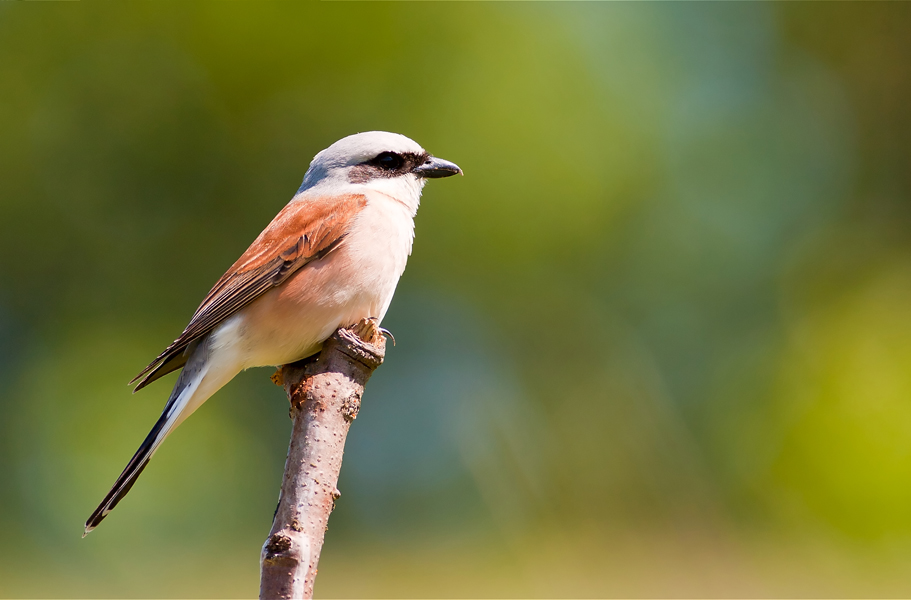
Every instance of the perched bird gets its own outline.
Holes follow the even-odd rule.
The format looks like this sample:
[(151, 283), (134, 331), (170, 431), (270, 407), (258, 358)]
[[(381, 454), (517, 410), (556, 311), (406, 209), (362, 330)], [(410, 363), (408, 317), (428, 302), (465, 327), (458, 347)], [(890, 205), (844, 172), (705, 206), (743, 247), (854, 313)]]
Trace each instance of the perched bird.
[(383, 319), (412, 249), (415, 217), (425, 180), (463, 173), (457, 165), (432, 156), (406, 136), (385, 132), (366, 132), (343, 138), (315, 156), (297, 193), (207, 294), (182, 334), (130, 383), (139, 382), (134, 392), (168, 373), (183, 369), (158, 421), (85, 525), (85, 535), (96, 527), (128, 492), (164, 439), (205, 401), (241, 371), (251, 367), (288, 364), (319, 352), (324, 341), (338, 328), (369, 318)]

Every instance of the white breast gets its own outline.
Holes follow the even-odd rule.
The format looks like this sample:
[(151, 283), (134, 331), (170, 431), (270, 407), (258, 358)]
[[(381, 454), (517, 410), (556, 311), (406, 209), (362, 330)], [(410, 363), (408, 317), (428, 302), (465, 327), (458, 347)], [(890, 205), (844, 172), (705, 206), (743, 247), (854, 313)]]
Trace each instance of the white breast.
[(372, 315), (382, 320), (389, 307), (397, 284), (406, 266), (407, 260), (411, 253), (414, 236), (414, 221), (411, 207), (386, 194), (372, 191), (367, 194), (368, 200), (367, 206), (359, 213), (343, 245), (345, 253), (356, 270), (360, 297), (371, 307)]
[(324, 258), (306, 265), (281, 286), (266, 293), (214, 331), (212, 349), (240, 369), (258, 366), (288, 364), (318, 351), (321, 343), (339, 327), (353, 324), (364, 318), (382, 319), (386, 313), (411, 251), (414, 233), (413, 213), (409, 207), (386, 194), (370, 191), (366, 205), (355, 218), (341, 245)]

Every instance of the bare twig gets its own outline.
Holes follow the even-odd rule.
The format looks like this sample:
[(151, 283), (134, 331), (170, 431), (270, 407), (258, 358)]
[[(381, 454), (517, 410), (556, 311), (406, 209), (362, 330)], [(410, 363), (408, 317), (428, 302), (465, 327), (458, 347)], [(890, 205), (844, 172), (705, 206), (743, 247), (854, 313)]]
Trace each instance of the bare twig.
[(385, 341), (374, 320), (365, 320), (347, 329), (339, 329), (326, 343), (318, 357), (283, 366), (273, 377), (273, 381), (284, 386), (291, 403), (292, 433), (279, 501), (270, 535), (262, 548), (260, 599), (312, 598), (317, 567), (329, 516), (340, 494), (337, 487), (345, 441), (351, 421), (356, 417), (366, 382), (384, 358)]

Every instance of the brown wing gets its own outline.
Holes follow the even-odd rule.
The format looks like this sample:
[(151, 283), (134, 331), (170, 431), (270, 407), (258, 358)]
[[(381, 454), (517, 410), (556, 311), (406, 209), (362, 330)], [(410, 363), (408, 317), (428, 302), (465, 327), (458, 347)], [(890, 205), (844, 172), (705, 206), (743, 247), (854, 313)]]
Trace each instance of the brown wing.
[(137, 376), (130, 383), (142, 379), (136, 387), (135, 392), (164, 375), (185, 366), (187, 358), (184, 352), (190, 345), (210, 332), (229, 317), (270, 289), (282, 284), (297, 270), (331, 252), (343, 241), (353, 218), (366, 204), (366, 196), (353, 195), (320, 197), (287, 205), (275, 218), (237, 261), (215, 285), (202, 302), (183, 333)]

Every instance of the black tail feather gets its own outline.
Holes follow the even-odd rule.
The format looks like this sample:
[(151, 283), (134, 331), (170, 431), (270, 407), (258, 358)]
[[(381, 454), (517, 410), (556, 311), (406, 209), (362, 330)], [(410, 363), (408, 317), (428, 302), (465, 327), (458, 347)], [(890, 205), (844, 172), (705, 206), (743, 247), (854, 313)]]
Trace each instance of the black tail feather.
[(113, 509), (130, 490), (148, 463), (155, 448), (156, 443), (169, 418), (168, 411), (171, 403), (169, 402), (163, 413), (105, 497), (86, 522), (84, 536), (94, 529)]
[[(86, 522), (84, 535), (94, 529), (114, 508), (130, 490), (163, 439), (176, 424), (181, 417), (179, 409), (186, 405), (178, 405), (187, 388), (199, 382), (205, 374), (205, 362), (208, 356), (207, 352), (195, 352), (200, 342), (193, 342), (188, 352), (193, 354), (191, 366), (182, 372), (175, 385), (160, 417), (105, 497)], [(163, 373), (186, 365), (187, 356), (182, 356), (165, 361)], [(144, 380), (136, 389), (159, 375), (153, 373), (152, 379)]]

